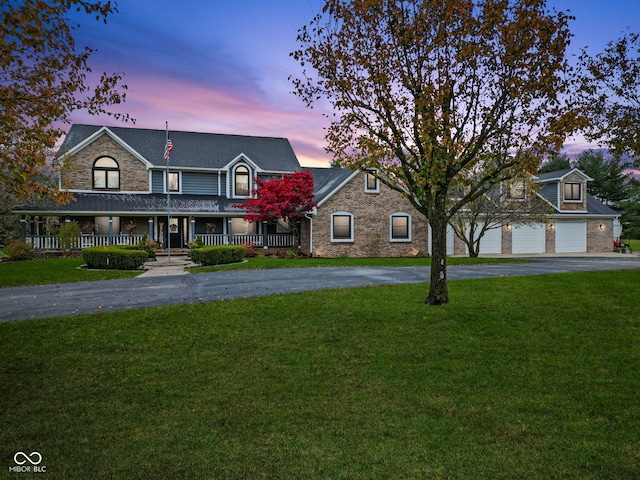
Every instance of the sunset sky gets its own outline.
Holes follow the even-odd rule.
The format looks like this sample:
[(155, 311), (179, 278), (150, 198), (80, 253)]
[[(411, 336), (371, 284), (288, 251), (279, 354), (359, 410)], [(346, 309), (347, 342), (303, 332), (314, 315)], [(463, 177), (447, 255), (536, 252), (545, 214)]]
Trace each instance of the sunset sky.
[[(99, 51), (89, 60), (95, 72), (123, 72), (128, 86), (127, 102), (117, 110), (128, 113), (136, 120), (135, 127), (163, 129), (168, 121), (170, 130), (177, 130), (282, 137), (289, 139), (303, 166), (326, 166), (330, 159), (324, 151), (324, 127), (329, 123), (319, 109), (309, 109), (294, 95), (288, 77), (300, 73), (300, 68), (288, 54), (296, 48), (297, 30), (307, 23), (320, 11), (323, 0), (118, 0), (119, 13), (109, 18), (107, 25), (85, 18), (76, 35), (78, 45), (87, 45)], [(560, 10), (569, 10), (577, 18), (572, 24), (572, 50), (575, 54), (586, 45), (593, 54), (600, 51), (608, 41), (618, 38), (624, 30), (640, 31), (640, 4), (635, 0), (550, 0), (548, 4)], [(107, 117), (93, 117), (78, 111), (71, 119), (77, 123), (123, 125)], [(572, 141), (568, 149), (585, 148), (583, 144)]]

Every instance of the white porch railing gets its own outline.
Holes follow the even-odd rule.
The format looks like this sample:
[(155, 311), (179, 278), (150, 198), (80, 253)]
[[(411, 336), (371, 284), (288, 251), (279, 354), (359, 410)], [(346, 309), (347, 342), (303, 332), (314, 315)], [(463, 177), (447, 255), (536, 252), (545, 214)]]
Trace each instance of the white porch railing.
[[(195, 235), (202, 240), (203, 244), (208, 246), (219, 245), (250, 243), (257, 247), (289, 248), (294, 246), (294, 236), (291, 234), (261, 234), (239, 235), (209, 234)], [(143, 236), (138, 234), (134, 235), (125, 234), (111, 235), (83, 235), (76, 239), (75, 248), (79, 249), (96, 246), (119, 245), (134, 245), (139, 244)], [(57, 235), (26, 235), (25, 240), (35, 250), (59, 250), (60, 248)]]
[[(83, 235), (75, 239), (74, 246), (79, 249), (96, 246), (117, 245), (137, 245), (141, 240), (144, 235), (132, 235), (126, 234), (110, 235)], [(25, 240), (35, 250), (59, 250), (60, 248), (57, 235), (26, 235)]]
[(207, 246), (250, 243), (257, 247), (287, 248), (294, 246), (294, 236), (291, 234), (250, 234), (246, 235), (242, 234), (235, 235), (213, 234), (202, 234), (195, 237), (200, 238), (203, 244)]

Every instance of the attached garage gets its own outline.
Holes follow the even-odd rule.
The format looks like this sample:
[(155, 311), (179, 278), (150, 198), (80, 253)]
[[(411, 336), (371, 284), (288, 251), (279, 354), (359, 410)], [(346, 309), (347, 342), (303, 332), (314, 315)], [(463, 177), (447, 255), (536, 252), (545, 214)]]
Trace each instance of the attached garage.
[[(498, 254), (502, 253), (502, 228), (496, 228), (494, 229), (487, 230), (481, 239), (480, 242), (479, 254)], [(468, 247), (467, 252), (468, 254)]]
[(533, 224), (531, 225), (524, 225), (514, 226), (512, 232), (512, 254), (526, 254), (545, 253), (545, 242), (546, 226), (543, 224)]
[(586, 253), (587, 249), (587, 222), (557, 222), (555, 225), (555, 249), (556, 253)]

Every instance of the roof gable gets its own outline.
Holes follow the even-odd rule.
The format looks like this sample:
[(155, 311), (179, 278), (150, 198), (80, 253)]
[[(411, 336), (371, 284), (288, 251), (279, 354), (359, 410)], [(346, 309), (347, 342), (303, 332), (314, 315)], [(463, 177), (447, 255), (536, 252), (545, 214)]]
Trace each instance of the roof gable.
[(58, 156), (72, 156), (99, 138), (104, 135), (108, 136), (126, 150), (143, 163), (149, 168), (153, 165), (147, 159), (110, 130), (107, 126), (103, 127), (100, 127), (84, 138), (82, 134), (75, 132), (68, 143), (67, 140), (72, 132), (70, 131), (58, 152)]
[(566, 177), (574, 173), (584, 178), (585, 182), (593, 181), (593, 179), (577, 168), (572, 168), (570, 169), (561, 170), (550, 172), (542, 173), (537, 176), (538, 181), (543, 182), (541, 183), (559, 182), (563, 181)]

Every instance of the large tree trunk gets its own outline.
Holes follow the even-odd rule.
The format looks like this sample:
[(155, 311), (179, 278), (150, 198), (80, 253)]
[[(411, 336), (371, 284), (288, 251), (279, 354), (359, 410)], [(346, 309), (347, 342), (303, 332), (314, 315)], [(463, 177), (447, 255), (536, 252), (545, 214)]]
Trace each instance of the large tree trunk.
[(426, 304), (433, 305), (440, 305), (449, 303), (449, 298), (447, 282), (446, 232), (447, 224), (444, 208), (435, 208), (433, 216), (429, 220), (432, 231), (432, 257), (429, 294), (425, 301)]

